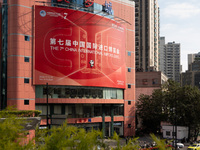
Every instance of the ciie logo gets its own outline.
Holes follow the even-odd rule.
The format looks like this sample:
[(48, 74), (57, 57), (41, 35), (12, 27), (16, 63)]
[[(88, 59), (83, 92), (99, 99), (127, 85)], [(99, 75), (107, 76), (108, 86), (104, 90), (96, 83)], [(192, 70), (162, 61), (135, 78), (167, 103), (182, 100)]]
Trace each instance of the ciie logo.
[(46, 12), (43, 10), (41, 10), (40, 13), (41, 16), (44, 17), (46, 16)]
[(91, 68), (94, 67), (94, 60), (90, 60), (89, 63)]

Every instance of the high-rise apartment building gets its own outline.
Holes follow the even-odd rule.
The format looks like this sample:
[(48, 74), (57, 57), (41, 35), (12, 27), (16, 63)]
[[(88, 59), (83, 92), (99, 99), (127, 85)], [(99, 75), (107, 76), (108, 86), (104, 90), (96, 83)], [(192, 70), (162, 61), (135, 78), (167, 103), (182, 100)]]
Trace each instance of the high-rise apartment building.
[(135, 35), (136, 39), (136, 48), (135, 46), (136, 52), (136, 70), (139, 71), (146, 71), (159, 70), (159, 19), (159, 11), (158, 0), (134, 0), (135, 2), (136, 11), (135, 18), (136, 31)]
[(189, 70), (189, 65), (193, 63), (195, 59), (195, 55), (197, 54), (188, 54), (188, 68)]
[(199, 53), (193, 54), (188, 54), (188, 70), (186, 72), (182, 73), (181, 74), (181, 84), (182, 86), (186, 85), (197, 86), (199, 89), (200, 87), (200, 51)]
[(199, 61), (200, 59), (200, 52), (198, 53), (192, 54), (188, 54), (188, 69), (189, 71), (194, 69), (190, 68), (195, 65), (191, 63), (194, 63), (192, 62)]
[(159, 48), (160, 54), (159, 52), (160, 58), (159, 56), (160, 62), (159, 68), (160, 66), (159, 70), (164, 73), (164, 70), (165, 66), (164, 68), (165, 64), (165, 55), (164, 51), (165, 43), (165, 37), (160, 37), (160, 42), (159, 40), (160, 44), (159, 42)]
[(172, 79), (177, 82), (180, 82), (180, 74), (181, 70), (180, 61), (180, 43), (170, 42), (169, 41), (166, 45), (164, 42), (164, 37), (161, 37), (160, 40), (160, 61), (162, 65), (161, 64), (161, 68), (160, 66), (162, 72), (170, 79)]

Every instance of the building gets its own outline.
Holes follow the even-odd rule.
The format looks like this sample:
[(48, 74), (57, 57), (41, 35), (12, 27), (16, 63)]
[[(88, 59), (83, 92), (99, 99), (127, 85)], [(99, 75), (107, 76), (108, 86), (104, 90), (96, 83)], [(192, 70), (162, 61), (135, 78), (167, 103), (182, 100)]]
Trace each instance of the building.
[[(156, 72), (158, 71), (155, 71), (151, 72), (136, 72), (136, 102), (139, 99), (141, 94), (148, 95), (152, 95), (153, 91), (157, 89), (160, 89), (162, 84), (166, 82), (168, 79), (166, 75), (165, 75), (160, 71)], [(138, 122), (137, 128), (141, 128), (142, 127), (141, 123), (141, 119), (138, 117), (137, 116)]]
[(189, 65), (193, 63), (195, 59), (195, 55), (197, 54), (188, 54), (188, 71), (189, 69)]
[(159, 46), (160, 52), (160, 59), (159, 57), (160, 61), (160, 71), (164, 73), (165, 71), (165, 60), (166, 62), (165, 55), (165, 50), (164, 52), (165, 44), (165, 37), (160, 37), (160, 42)]
[(137, 72), (136, 75), (136, 100), (138, 100), (138, 99), (141, 94), (150, 95), (152, 94), (153, 90), (158, 89), (160, 89), (162, 84), (166, 82), (168, 79), (166, 75), (165, 75), (160, 71), (156, 72), (156, 71), (152, 72)]
[(136, 44), (135, 48), (136, 52), (135, 56), (136, 66), (136, 70), (139, 71), (144, 71), (144, 72), (153, 70), (158, 71), (159, 69), (159, 41), (160, 25), (160, 21), (158, 1), (156, 0), (145, 0), (147, 1), (141, 0), (134, 0), (135, 2), (136, 9), (135, 18), (136, 32), (135, 34)]
[(162, 126), (163, 138), (168, 139), (174, 139), (175, 135), (176, 137), (176, 139), (181, 140), (185, 139), (184, 140), (188, 139), (189, 133), (189, 128), (185, 126), (176, 126), (168, 125), (164, 125)]
[(200, 59), (200, 51), (199, 53), (193, 54), (188, 54), (188, 70), (194, 70), (192, 71), (197, 70), (199, 70), (200, 68), (196, 67), (198, 68), (193, 68), (197, 65), (191, 63), (194, 63), (192, 62), (199, 61)]
[(195, 86), (199, 88), (200, 88), (200, 63), (199, 59), (200, 57), (200, 53), (196, 53), (198, 54), (188, 54), (188, 70), (185, 72), (181, 73), (181, 85), (183, 86), (188, 85)]
[(160, 67), (162, 72), (170, 79), (172, 79), (177, 82), (180, 82), (180, 75), (181, 71), (180, 60), (180, 43), (170, 42), (169, 41), (166, 45), (164, 37), (161, 37), (160, 40), (160, 61), (161, 67)]
[(1, 4), (2, 9), (1, 54), (1, 110), (7, 106), (14, 105), (20, 110), (32, 110), (36, 109), (42, 111), (42, 120), (41, 125), (45, 126), (52, 125), (60, 125), (65, 119), (70, 124), (81, 126), (87, 129), (91, 128), (95, 128), (103, 129), (105, 136), (112, 136), (114, 130), (121, 136), (133, 136), (135, 131), (135, 45), (135, 2), (127, 0), (120, 1), (116, 0), (105, 1), (97, 0), (93, 1), (56, 0), (4, 0)]

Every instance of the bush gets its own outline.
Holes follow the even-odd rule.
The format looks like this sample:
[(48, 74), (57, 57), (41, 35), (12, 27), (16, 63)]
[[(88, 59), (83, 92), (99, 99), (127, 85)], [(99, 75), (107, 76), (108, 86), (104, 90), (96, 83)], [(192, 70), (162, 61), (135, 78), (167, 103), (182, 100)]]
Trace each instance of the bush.
[(41, 111), (35, 110), (17, 110), (17, 109), (12, 107), (8, 107), (8, 108), (2, 111), (0, 111), (0, 117), (2, 118), (6, 118), (10, 116), (23, 117), (38, 117), (39, 115), (40, 113), (41, 115)]

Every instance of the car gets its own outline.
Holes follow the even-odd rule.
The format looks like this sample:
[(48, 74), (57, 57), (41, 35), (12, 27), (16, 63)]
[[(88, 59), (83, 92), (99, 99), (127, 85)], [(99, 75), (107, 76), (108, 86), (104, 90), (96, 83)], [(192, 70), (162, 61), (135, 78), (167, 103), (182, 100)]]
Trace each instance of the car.
[(184, 144), (179, 142), (175, 142), (177, 143), (173, 142), (172, 145), (173, 147), (182, 148), (184, 147)]
[(195, 143), (191, 145), (190, 145), (187, 150), (200, 150), (200, 143)]

